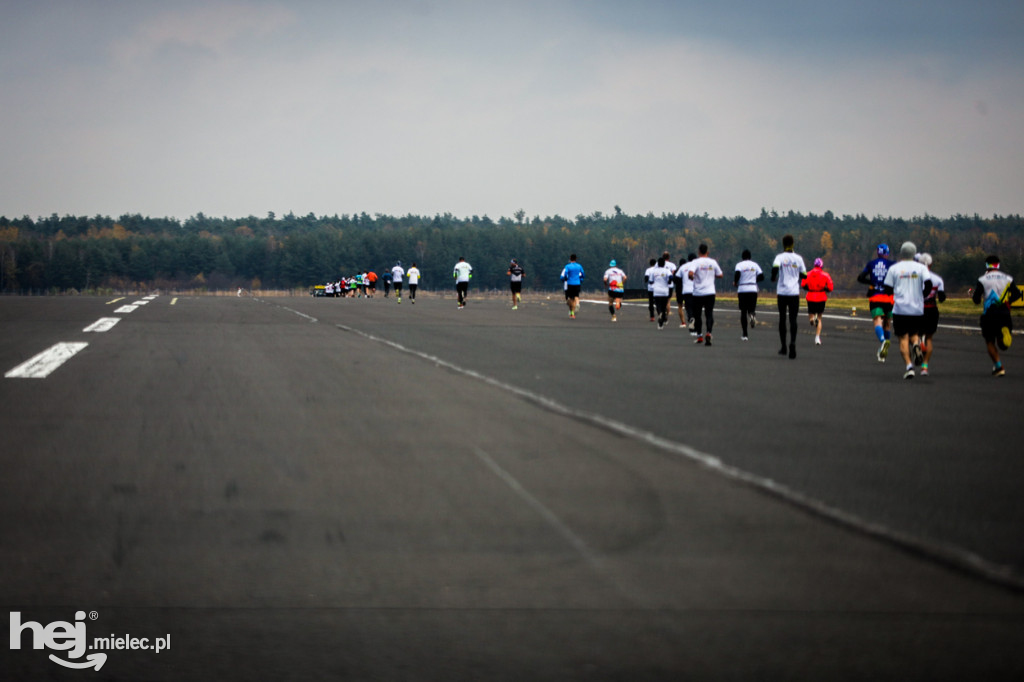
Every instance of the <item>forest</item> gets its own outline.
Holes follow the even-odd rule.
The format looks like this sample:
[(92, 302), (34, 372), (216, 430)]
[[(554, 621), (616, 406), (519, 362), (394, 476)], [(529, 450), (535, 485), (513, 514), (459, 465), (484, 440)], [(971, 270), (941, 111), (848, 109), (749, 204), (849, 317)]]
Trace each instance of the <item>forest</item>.
[(767, 272), (785, 234), (794, 234), (797, 250), (809, 265), (820, 256), (836, 282), (837, 292), (856, 293), (862, 289), (855, 279), (880, 242), (889, 244), (895, 254), (907, 239), (934, 256), (933, 270), (944, 277), (950, 295), (963, 295), (984, 270), (984, 257), (996, 252), (1008, 273), (1024, 278), (1024, 218), (1018, 215), (894, 218), (880, 216), (786, 213), (763, 209), (756, 219), (685, 214), (626, 215), (617, 205), (611, 213), (598, 212), (569, 219), (558, 216), (528, 218), (522, 209), (509, 218), (434, 216), (343, 215), (339, 216), (292, 215), (236, 218), (195, 215), (184, 220), (127, 215), (115, 217), (0, 218), (0, 292), (14, 294), (106, 293), (132, 291), (296, 290), (305, 291), (312, 285), (369, 270), (384, 273), (399, 259), (406, 268), (415, 261), (424, 275), (420, 285), (427, 290), (451, 287), (451, 268), (461, 255), (474, 266), (474, 288), (505, 289), (508, 260), (516, 257), (526, 270), (525, 289), (560, 290), (559, 273), (572, 252), (586, 268), (585, 289), (599, 289), (601, 274), (613, 258), (626, 270), (631, 285), (639, 287), (649, 259), (667, 250), (677, 262), (705, 242), (728, 276), (720, 291), (731, 291), (731, 271), (746, 248)]

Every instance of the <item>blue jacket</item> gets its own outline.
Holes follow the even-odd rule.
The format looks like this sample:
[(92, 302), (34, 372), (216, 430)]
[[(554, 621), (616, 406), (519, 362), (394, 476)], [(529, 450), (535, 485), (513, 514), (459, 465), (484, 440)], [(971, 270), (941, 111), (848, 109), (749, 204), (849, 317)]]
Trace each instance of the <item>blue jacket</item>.
[(562, 280), (573, 286), (580, 285), (584, 276), (584, 271), (582, 266), (576, 262), (571, 262), (565, 266), (565, 274)]

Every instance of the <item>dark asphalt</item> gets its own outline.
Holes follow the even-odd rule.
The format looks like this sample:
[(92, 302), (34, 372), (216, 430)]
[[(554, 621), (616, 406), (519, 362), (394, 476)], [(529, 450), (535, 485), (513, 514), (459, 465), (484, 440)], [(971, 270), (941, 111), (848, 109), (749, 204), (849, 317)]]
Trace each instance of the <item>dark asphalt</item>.
[[(100, 673), (66, 670), (46, 658), (70, 652), (32, 649), (30, 631), (0, 665), (0, 678), (203, 679), (1017, 679), (1024, 673), (1024, 592), (1007, 587), (1024, 575), (1019, 418), (1024, 372), (1009, 351), (1007, 378), (993, 381), (979, 335), (940, 331), (931, 378), (904, 382), (899, 361), (875, 362), (873, 334), (860, 320), (828, 319), (822, 348), (802, 333), (796, 361), (778, 357), (775, 319), (765, 310), (749, 342), (740, 342), (735, 311), (719, 312), (714, 347), (696, 347), (678, 325), (657, 332), (642, 308), (627, 307), (613, 325), (604, 306), (588, 304), (573, 322), (558, 299), (531, 298), (515, 313), (504, 300), (475, 299), (460, 312), (451, 298), (423, 298), (414, 306), (389, 300), (203, 298), (162, 296), (128, 314), (103, 298), (0, 298), (0, 364), (5, 372), (59, 341), (90, 344), (46, 378), (0, 380), (4, 473), (0, 487), (0, 603), (43, 626), (86, 612), (88, 636), (172, 637), (170, 651), (111, 651)], [(122, 317), (108, 333), (82, 332), (99, 317)]]

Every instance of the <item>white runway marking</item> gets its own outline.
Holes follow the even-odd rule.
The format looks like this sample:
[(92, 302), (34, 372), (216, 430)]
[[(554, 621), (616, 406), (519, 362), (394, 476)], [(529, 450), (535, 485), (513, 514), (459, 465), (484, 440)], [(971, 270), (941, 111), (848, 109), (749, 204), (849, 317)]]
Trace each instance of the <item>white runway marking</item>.
[(427, 353), (408, 348), (400, 344), (339, 323), (336, 328), (351, 332), (461, 374), (514, 394), (556, 413), (564, 415), (639, 441), (699, 463), (731, 479), (740, 481), (824, 518), (940, 562), (969, 572), (997, 583), (1024, 590), (1024, 578), (1015, 571), (1013, 567), (996, 563), (956, 545), (928, 541), (898, 530), (868, 520), (811, 497), (768, 478), (751, 473), (726, 464), (716, 457), (685, 444), (671, 440), (601, 415), (574, 409), (545, 396), (503, 382), (470, 369), (464, 368)]
[(114, 311), (116, 313), (125, 314), (133, 312), (139, 307), (133, 304), (131, 305), (125, 305), (120, 307)]
[(116, 318), (104, 317), (106, 318), (101, 318), (92, 324), (83, 329), (83, 332), (106, 332), (113, 328), (122, 318)]
[(3, 375), (7, 378), (45, 378), (65, 362), (87, 346), (87, 342), (60, 342), (9, 371)]

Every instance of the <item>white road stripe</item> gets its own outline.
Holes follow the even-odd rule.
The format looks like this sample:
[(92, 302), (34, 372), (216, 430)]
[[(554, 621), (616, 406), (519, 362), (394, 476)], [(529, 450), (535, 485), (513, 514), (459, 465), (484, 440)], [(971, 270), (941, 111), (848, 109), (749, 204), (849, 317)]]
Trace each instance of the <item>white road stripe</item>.
[(470, 369), (459, 366), (427, 353), (406, 347), (398, 343), (346, 325), (336, 324), (337, 329), (351, 332), (404, 353), (417, 357), (521, 397), (554, 412), (648, 444), (668, 452), (694, 461), (728, 478), (742, 482), (805, 510), (868, 535), (1003, 585), (1019, 590), (1024, 589), (1024, 576), (1011, 565), (1001, 564), (983, 557), (967, 549), (954, 544), (930, 541), (872, 521), (833, 506), (768, 478), (728, 465), (713, 455), (633, 426), (597, 414), (575, 409), (545, 396), (501, 381)]
[(81, 350), (89, 345), (85, 342), (60, 342), (9, 371), (3, 375), (7, 378), (45, 378)]
[(138, 306), (133, 304), (129, 305), (125, 305), (120, 307), (113, 312), (118, 313), (124, 314), (130, 313), (136, 310)]
[(122, 318), (118, 318), (104, 317), (83, 329), (83, 332), (104, 332), (108, 331), (116, 325)]

